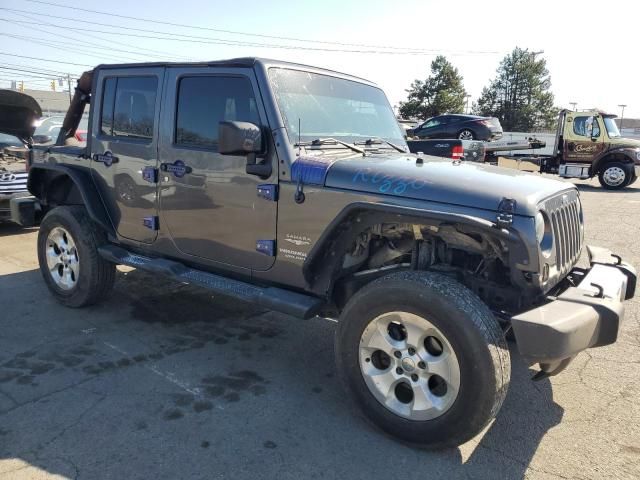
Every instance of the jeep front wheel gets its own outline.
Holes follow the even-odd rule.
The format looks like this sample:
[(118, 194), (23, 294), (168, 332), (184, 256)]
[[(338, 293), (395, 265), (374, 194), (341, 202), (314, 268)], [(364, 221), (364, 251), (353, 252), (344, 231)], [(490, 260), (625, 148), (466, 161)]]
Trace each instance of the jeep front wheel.
[(94, 225), (84, 208), (80, 206), (60, 206), (49, 211), (41, 223), (38, 236), (38, 255), (40, 270), (50, 291), (59, 302), (70, 307), (81, 307), (95, 303), (111, 291), (115, 278), (115, 265), (104, 260), (98, 254), (98, 247), (106, 241), (104, 233)]
[(361, 289), (349, 302), (342, 313), (336, 335), (336, 359), (339, 373), (352, 398), (367, 418), (384, 431), (404, 441), (431, 448), (440, 448), (460, 445), (480, 432), (497, 413), (505, 397), (510, 377), (510, 358), (502, 330), (485, 304), (468, 289), (450, 278), (440, 274), (421, 272), (403, 272), (380, 278)]

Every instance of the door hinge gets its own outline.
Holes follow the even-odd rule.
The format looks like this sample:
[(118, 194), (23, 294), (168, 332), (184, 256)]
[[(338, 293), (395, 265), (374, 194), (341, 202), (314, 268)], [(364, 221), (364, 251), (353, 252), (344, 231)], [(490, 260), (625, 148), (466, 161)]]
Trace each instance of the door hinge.
[(257, 187), (257, 193), (258, 197), (271, 201), (278, 201), (278, 184), (259, 184)]
[(158, 181), (158, 170), (157, 168), (148, 166), (149, 167), (145, 167), (142, 171), (142, 176), (143, 180), (148, 182), (151, 183), (157, 183)]
[(516, 200), (507, 198), (503, 198), (500, 203), (498, 207), (498, 212), (496, 216), (496, 220), (497, 224), (500, 228), (508, 228), (513, 222), (513, 215), (515, 214), (516, 204)]
[(143, 222), (143, 224), (145, 227), (155, 231), (159, 229), (159, 217), (157, 216), (150, 216), (148, 217), (144, 217)]
[(256, 251), (260, 253), (264, 254), (268, 256), (275, 256), (275, 240), (257, 240), (256, 247)]

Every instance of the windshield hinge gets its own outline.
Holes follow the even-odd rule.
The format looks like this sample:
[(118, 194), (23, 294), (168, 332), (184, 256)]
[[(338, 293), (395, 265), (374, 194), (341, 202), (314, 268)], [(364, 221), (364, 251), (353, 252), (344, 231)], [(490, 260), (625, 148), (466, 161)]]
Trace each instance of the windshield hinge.
[(496, 220), (497, 224), (500, 228), (508, 228), (513, 222), (513, 215), (515, 214), (516, 204), (516, 200), (504, 197), (501, 201), (498, 207), (498, 212), (496, 216)]
[(259, 184), (257, 187), (257, 196), (260, 198), (271, 201), (278, 201), (278, 184)]

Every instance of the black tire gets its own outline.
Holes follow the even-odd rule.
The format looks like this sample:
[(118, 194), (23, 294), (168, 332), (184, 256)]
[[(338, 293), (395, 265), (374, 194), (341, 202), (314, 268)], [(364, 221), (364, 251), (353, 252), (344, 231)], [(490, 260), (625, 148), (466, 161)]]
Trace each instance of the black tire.
[[(633, 165), (630, 169), (628, 164), (616, 161), (608, 162), (601, 166), (598, 175), (599, 182), (603, 188), (610, 190), (619, 190), (624, 188), (633, 183), (634, 178)], [(616, 184), (611, 182), (611, 177), (608, 172), (615, 169), (624, 173), (624, 178), (622, 182)]]
[[(352, 399), (368, 420), (385, 432), (408, 443), (434, 449), (458, 446), (478, 434), (497, 414), (507, 393), (510, 376), (510, 355), (500, 326), (486, 305), (467, 288), (446, 276), (428, 272), (403, 272), (385, 276), (363, 287), (348, 303), (342, 313), (336, 334), (335, 347), (337, 370)], [(395, 311), (406, 312), (425, 317), (443, 333), (456, 355), (460, 371), (460, 387), (452, 405), (441, 415), (429, 420), (418, 421), (403, 417), (391, 411), (374, 396), (366, 383), (360, 366), (359, 351), (362, 334), (370, 321), (384, 313)]]
[[(41, 223), (38, 236), (37, 246), (40, 269), (46, 284), (53, 295), (59, 302), (67, 306), (76, 308), (91, 305), (104, 298), (111, 290), (114, 284), (116, 268), (114, 264), (103, 260), (98, 253), (98, 247), (106, 242), (106, 234), (92, 222), (84, 207), (80, 206), (61, 206), (53, 209), (47, 213)], [(75, 245), (78, 262), (78, 273), (73, 286), (67, 289), (61, 288), (54, 279), (54, 274), (50, 272), (47, 261), (48, 236), (55, 228), (61, 228), (70, 234)]]
[(474, 140), (478, 138), (476, 133), (473, 130), (466, 128), (458, 132), (457, 138), (463, 140)]

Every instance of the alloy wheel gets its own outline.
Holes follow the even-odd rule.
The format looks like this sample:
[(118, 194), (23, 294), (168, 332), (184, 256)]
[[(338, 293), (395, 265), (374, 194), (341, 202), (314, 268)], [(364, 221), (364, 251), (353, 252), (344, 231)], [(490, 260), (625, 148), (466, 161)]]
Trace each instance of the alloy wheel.
[(47, 238), (45, 250), (48, 269), (55, 284), (62, 290), (70, 290), (76, 286), (78, 279), (80, 263), (77, 248), (75, 242), (67, 230), (61, 227), (55, 227), (50, 232)]
[(408, 312), (389, 312), (378, 317), (370, 322), (362, 333), (359, 351), (359, 359), (362, 375), (370, 391), (378, 401), (395, 414), (408, 419), (420, 421), (433, 419), (445, 413), (454, 403), (460, 387), (460, 366), (450, 343), (440, 330), (425, 318)]

